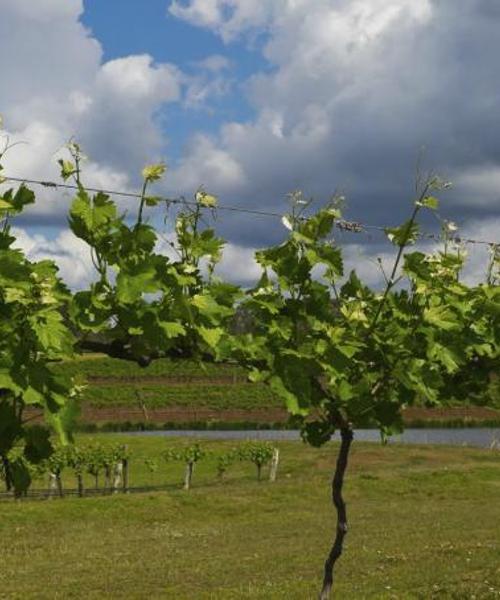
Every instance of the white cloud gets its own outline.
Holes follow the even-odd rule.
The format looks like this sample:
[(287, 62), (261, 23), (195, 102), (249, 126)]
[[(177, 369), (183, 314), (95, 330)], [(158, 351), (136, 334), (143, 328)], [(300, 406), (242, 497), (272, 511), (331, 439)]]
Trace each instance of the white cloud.
[[(99, 43), (79, 21), (83, 8), (81, 0), (0, 0), (0, 71), (3, 83), (0, 89), (0, 112), (4, 117), (4, 126), (10, 142), (24, 142), (9, 151), (2, 161), (6, 174), (34, 179), (59, 180), (56, 160), (61, 154), (61, 149), (71, 137), (80, 142), (92, 160), (85, 166), (84, 181), (91, 186), (127, 189), (144, 164), (161, 159), (166, 141), (156, 117), (159, 110), (166, 103), (179, 101), (185, 81), (183, 74), (172, 64), (156, 64), (149, 55), (132, 55), (102, 63), (102, 50)], [(65, 220), (66, 196), (53, 191), (41, 190), (39, 203), (27, 211), (34, 218), (57, 221)]]
[(146, 99), (153, 104), (159, 101), (171, 101), (179, 99), (180, 94), (179, 83), (179, 73), (176, 68), (170, 65), (153, 65), (153, 59), (148, 55), (136, 55), (109, 61), (104, 64), (99, 71), (96, 79), (98, 91), (101, 96), (112, 95), (111, 102), (116, 102), (117, 98), (122, 97), (124, 101), (134, 104), (138, 101)]
[(168, 181), (169, 187), (179, 192), (196, 189), (201, 185), (206, 185), (211, 193), (223, 193), (235, 188), (240, 188), (245, 182), (245, 177), (241, 166), (236, 159), (223, 149), (216, 147), (210, 138), (200, 134), (191, 141), (190, 150), (185, 158), (181, 161), (179, 166), (170, 173)]
[[(255, 117), (246, 121), (225, 123), (204, 153), (195, 144), (189, 148), (181, 166), (191, 165), (208, 177), (202, 182), (246, 205), (279, 208), (285, 193), (299, 187), (321, 200), (339, 187), (347, 193), (351, 217), (384, 224), (402, 219), (411, 203), (415, 166), (421, 146), (426, 146), (425, 163), (455, 182), (454, 190), (443, 199), (443, 212), (459, 221), (485, 210), (498, 214), (500, 204), (496, 192), (499, 148), (498, 121), (500, 82), (497, 76), (496, 57), (500, 49), (498, 33), (500, 12), (482, 0), (460, 3), (455, 0), (275, 0), (263, 2), (249, 0), (177, 1), (170, 4), (171, 13), (191, 23), (212, 30), (227, 42), (262, 32), (261, 49), (271, 68), (250, 78), (245, 88), (255, 110)], [(238, 166), (239, 176), (218, 190), (219, 177), (212, 177), (206, 163), (216, 151)], [(255, 232), (251, 227), (242, 243), (255, 244), (277, 238), (272, 225)]]
[(30, 234), (26, 230), (15, 227), (12, 233), (17, 237), (15, 247), (22, 249), (30, 260), (37, 261), (48, 259), (55, 261), (59, 268), (61, 277), (68, 286), (73, 289), (82, 289), (87, 287), (90, 281), (95, 280), (95, 271), (91, 261), (89, 248), (86, 243), (76, 238), (69, 229), (61, 231), (54, 239), (50, 239), (46, 236), (38, 234)]
[(316, 29), (316, 40), (324, 37), (330, 45), (335, 42), (331, 34), (347, 34), (349, 42), (353, 41), (353, 29), (356, 34), (355, 39), (363, 43), (378, 35), (404, 14), (417, 19), (426, 20), (431, 12), (431, 0), (356, 0), (347, 2), (343, 0), (316, 0), (313, 6), (309, 0), (268, 0), (264, 3), (260, 0), (192, 0), (185, 2), (174, 0), (169, 9), (172, 14), (194, 25), (210, 29), (217, 33), (226, 41), (257, 29), (287, 29), (292, 21), (306, 21), (311, 14), (315, 21), (315, 16), (321, 11), (325, 18)]
[(255, 248), (244, 247), (230, 243), (225, 246), (222, 262), (217, 265), (216, 272), (222, 279), (236, 282), (240, 285), (247, 286), (254, 284), (262, 274), (262, 270), (255, 259)]
[[(285, 193), (298, 187), (322, 201), (338, 186), (347, 192), (351, 218), (382, 224), (399, 221), (410, 206), (415, 159), (422, 144), (428, 144), (428, 163), (455, 180), (455, 188), (442, 203), (444, 213), (455, 221), (470, 223), (499, 213), (500, 174), (498, 117), (500, 90), (496, 61), (500, 46), (498, 35), (500, 10), (486, 0), (314, 0), (178, 0), (170, 3), (171, 14), (214, 32), (230, 44), (237, 38), (260, 48), (270, 68), (251, 77), (240, 90), (253, 105), (255, 117), (224, 124), (216, 135), (195, 134), (177, 166), (169, 171), (166, 186), (175, 193), (190, 194), (202, 183), (208, 191), (220, 195), (221, 203), (281, 211)], [(191, 67), (195, 74), (188, 76), (171, 64), (158, 64), (148, 55), (126, 56), (103, 64), (101, 45), (79, 20), (83, 10), (82, 0), (0, 0), (0, 109), (12, 141), (29, 142), (10, 151), (3, 162), (9, 174), (58, 179), (56, 159), (68, 138), (75, 136), (92, 159), (85, 167), (86, 183), (99, 187), (131, 189), (142, 164), (162, 158), (167, 139), (158, 118), (164, 104), (178, 101), (183, 108), (210, 110), (210, 100), (232, 90), (234, 73), (226, 56), (212, 54)], [(236, 249), (269, 244), (282, 234), (272, 221), (256, 225), (240, 216), (225, 215), (219, 222)], [(68, 197), (51, 189), (40, 191), (41, 202), (32, 211), (33, 219), (64, 221)], [(234, 251), (244, 265), (252, 265), (244, 251)], [(375, 265), (366, 268), (366, 276), (374, 279)], [(351, 249), (353, 263), (362, 250)], [(498, 240), (498, 229), (489, 235)]]
[[(486, 275), (491, 254), (491, 247), (484, 244), (466, 244), (467, 254), (467, 260), (462, 279), (468, 284), (475, 284), (485, 281)], [(500, 217), (488, 219), (476, 219), (466, 222), (461, 230), (458, 232), (461, 237), (495, 243), (499, 243), (500, 221)]]
[[(473, 204), (479, 207), (500, 207), (500, 164), (494, 165), (489, 164), (482, 166), (474, 166), (456, 174), (453, 178), (454, 184), (460, 189), (461, 193), (457, 200), (462, 203), (468, 205)], [(495, 236), (498, 237), (499, 228)]]
[(211, 55), (203, 59), (195, 62), (194, 65), (200, 69), (201, 69), (217, 73), (221, 71), (227, 70), (231, 68), (233, 64), (228, 58), (222, 55), (216, 54)]
[(211, 29), (217, 32), (227, 41), (244, 32), (255, 28), (264, 26), (271, 16), (279, 6), (287, 4), (286, 0), (266, 0), (265, 2), (258, 0), (192, 0), (186, 3), (175, 0), (170, 4), (169, 10), (171, 14), (185, 20), (194, 25)]
[[(362, 281), (373, 287), (381, 287), (385, 281), (379, 262), (380, 258), (385, 275), (389, 277), (396, 259), (397, 249), (393, 247), (387, 242), (384, 249), (379, 242), (376, 246), (359, 243), (348, 243), (342, 246), (345, 264), (345, 272), (347, 276), (351, 269), (355, 269)], [(476, 285), (485, 281), (489, 262), (491, 249), (489, 245), (484, 243), (471, 243), (463, 242), (461, 246), (461, 252), (465, 254), (465, 263), (460, 277), (462, 281), (469, 285)], [(476, 219), (467, 221), (455, 234), (463, 240), (476, 240), (480, 242), (497, 242), (500, 229), (500, 217), (488, 219)], [(426, 253), (435, 253), (443, 250), (443, 244), (437, 241), (424, 239), (419, 241), (414, 247), (408, 248), (406, 252), (419, 251)], [(398, 277), (401, 271), (399, 269), (395, 276)]]
[(13, 2), (10, 0), (0, 0), (0, 11), (3, 17), (6, 16), (7, 18), (11, 15), (32, 21), (41, 22), (52, 21), (56, 19), (73, 18), (77, 18), (83, 11), (83, 0), (41, 0), (34, 2), (31, 0), (17, 0)]

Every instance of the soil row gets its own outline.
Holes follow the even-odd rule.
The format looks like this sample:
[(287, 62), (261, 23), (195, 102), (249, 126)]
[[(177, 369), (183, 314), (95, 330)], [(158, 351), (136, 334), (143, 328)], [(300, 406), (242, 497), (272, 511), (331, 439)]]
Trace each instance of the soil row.
[[(285, 409), (275, 408), (245, 410), (241, 409), (230, 409), (220, 410), (207, 408), (173, 407), (158, 409), (148, 409), (146, 414), (138, 407), (123, 407), (101, 408), (83, 406), (79, 421), (83, 423), (122, 422), (133, 422), (150, 421), (154, 423), (163, 423), (167, 422), (182, 423), (207, 421), (214, 420), (224, 422), (285, 423), (288, 419), (288, 414)], [(481, 407), (459, 407), (457, 408), (408, 408), (404, 413), (404, 421), (409, 422), (419, 420), (442, 420), (467, 419), (480, 421), (485, 420), (500, 420), (500, 411)], [(27, 418), (36, 421), (43, 419), (41, 412), (32, 409), (25, 412)]]

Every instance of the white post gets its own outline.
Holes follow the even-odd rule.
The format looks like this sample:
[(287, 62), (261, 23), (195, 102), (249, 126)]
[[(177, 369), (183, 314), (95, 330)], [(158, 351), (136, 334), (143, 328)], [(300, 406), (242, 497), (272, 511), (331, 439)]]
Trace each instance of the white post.
[(274, 482), (276, 481), (277, 473), (279, 462), (279, 451), (278, 447), (273, 449), (273, 454), (271, 463), (269, 479), (270, 482)]
[(185, 475), (184, 482), (184, 488), (185, 490), (189, 490), (191, 486), (192, 475), (194, 466), (194, 463), (190, 462), (189, 461), (186, 465)]
[(51, 498), (55, 495), (56, 495), (58, 488), (58, 479), (56, 474), (50, 471), (49, 476), (49, 498)]
[(117, 493), (118, 489), (121, 485), (123, 480), (123, 461), (118, 461), (115, 465), (114, 470), (112, 487), (112, 491), (113, 493)]

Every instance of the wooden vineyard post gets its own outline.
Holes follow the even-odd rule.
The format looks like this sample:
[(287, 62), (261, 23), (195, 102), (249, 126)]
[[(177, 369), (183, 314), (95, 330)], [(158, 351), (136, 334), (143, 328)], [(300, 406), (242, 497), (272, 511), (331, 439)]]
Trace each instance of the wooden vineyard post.
[(124, 472), (123, 465), (124, 461), (120, 460), (115, 464), (113, 476), (112, 491), (113, 493), (117, 493), (120, 486), (123, 482), (123, 470)]
[(105, 478), (104, 487), (105, 491), (107, 490), (111, 490), (111, 469), (110, 465), (107, 464), (105, 467)]
[(127, 454), (128, 445), (124, 445), (123, 448), (125, 457), (122, 462), (123, 476), (122, 487), (123, 493), (129, 493), (129, 460)]
[(279, 451), (278, 447), (273, 449), (273, 454), (271, 462), (269, 480), (271, 482), (275, 482), (276, 480), (279, 463)]
[(52, 499), (58, 489), (57, 475), (55, 473), (51, 472), (49, 474), (49, 484), (48, 495), (49, 499)]
[(189, 490), (191, 486), (192, 475), (193, 473), (194, 463), (190, 460), (186, 465), (184, 484), (184, 490)]

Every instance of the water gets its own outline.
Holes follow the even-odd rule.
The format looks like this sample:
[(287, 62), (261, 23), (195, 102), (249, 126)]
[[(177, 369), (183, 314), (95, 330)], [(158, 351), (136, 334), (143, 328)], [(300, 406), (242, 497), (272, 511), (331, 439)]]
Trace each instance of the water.
[[(403, 434), (392, 436), (387, 442), (392, 443), (425, 444), (443, 444), (459, 446), (489, 447), (496, 441), (500, 450), (500, 428), (465, 428), (441, 429), (433, 428), (431, 429), (407, 429)], [(285, 440), (289, 441), (300, 440), (300, 432), (295, 430), (202, 430), (164, 430), (162, 431), (151, 431), (129, 432), (130, 435), (170, 437), (188, 437), (219, 440), (269, 440), (276, 441)], [(366, 442), (380, 442), (380, 434), (378, 430), (355, 430), (355, 440)], [(338, 433), (331, 439), (338, 439)]]

